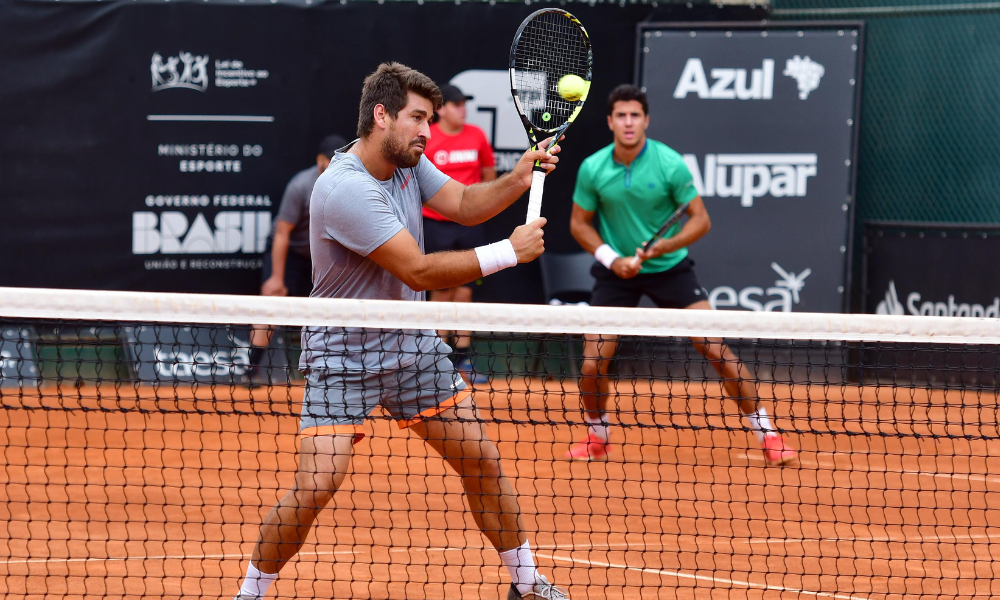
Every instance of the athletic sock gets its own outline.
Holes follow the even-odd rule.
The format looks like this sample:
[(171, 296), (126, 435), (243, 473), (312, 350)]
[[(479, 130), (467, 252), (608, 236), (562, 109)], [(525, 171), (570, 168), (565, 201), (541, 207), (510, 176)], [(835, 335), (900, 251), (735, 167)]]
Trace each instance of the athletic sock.
[(509, 571), (513, 583), (522, 596), (531, 592), (535, 583), (537, 570), (528, 540), (521, 547), (498, 553), (504, 565)]
[(600, 417), (593, 417), (588, 413), (584, 413), (584, 418), (588, 425), (589, 433), (597, 437), (605, 442), (609, 442), (609, 427), (605, 417), (606, 416), (603, 412)]
[(760, 443), (763, 443), (765, 435), (775, 431), (767, 415), (766, 409), (761, 406), (753, 413), (743, 415)]
[(239, 592), (240, 595), (255, 596), (259, 598), (263, 598), (271, 585), (277, 577), (277, 573), (272, 574), (260, 572), (251, 562), (248, 566), (247, 573)]

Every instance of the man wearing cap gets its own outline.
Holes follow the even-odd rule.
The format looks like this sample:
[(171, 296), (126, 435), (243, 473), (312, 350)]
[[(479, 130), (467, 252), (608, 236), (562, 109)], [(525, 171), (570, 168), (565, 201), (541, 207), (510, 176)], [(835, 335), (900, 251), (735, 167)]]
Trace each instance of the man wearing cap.
[[(326, 136), (321, 140), (316, 157), (316, 164), (296, 173), (288, 183), (281, 201), (273, 228), (268, 238), (263, 261), (261, 295), (308, 297), (312, 290), (312, 267), (309, 243), (309, 201), (316, 181), (328, 166), (337, 149), (347, 146), (347, 141), (341, 136), (335, 134)], [(255, 326), (251, 334), (250, 375), (252, 379), (270, 342), (272, 330), (265, 326)]]
[[(480, 128), (466, 123), (466, 100), (472, 99), (455, 86), (448, 84), (440, 87), (445, 104), (436, 111), (437, 121), (431, 126), (425, 154), (441, 172), (467, 186), (496, 179), (495, 163), (492, 149), (484, 133)], [(451, 221), (425, 205), (422, 210), (425, 236), (426, 253), (473, 249), (486, 243), (480, 226), (467, 227)], [(470, 333), (465, 331), (439, 332), (455, 351), (455, 366), (473, 383), (486, 383), (486, 377), (473, 371), (470, 353)], [(471, 302), (473, 293), (469, 286), (430, 291), (430, 301), (457, 302)]]

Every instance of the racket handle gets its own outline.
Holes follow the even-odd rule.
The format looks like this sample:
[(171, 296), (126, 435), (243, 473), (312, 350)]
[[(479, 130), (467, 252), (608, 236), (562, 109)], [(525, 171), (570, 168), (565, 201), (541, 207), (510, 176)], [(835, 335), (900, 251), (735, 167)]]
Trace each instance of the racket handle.
[(641, 260), (639, 256), (639, 252), (637, 249), (636, 255), (632, 257), (633, 264), (636, 265), (640, 265), (642, 261)]
[(530, 189), (526, 223), (530, 223), (534, 220), (540, 217), (541, 208), (545, 176), (545, 172), (540, 170), (534, 170), (532, 173), (532, 183)]

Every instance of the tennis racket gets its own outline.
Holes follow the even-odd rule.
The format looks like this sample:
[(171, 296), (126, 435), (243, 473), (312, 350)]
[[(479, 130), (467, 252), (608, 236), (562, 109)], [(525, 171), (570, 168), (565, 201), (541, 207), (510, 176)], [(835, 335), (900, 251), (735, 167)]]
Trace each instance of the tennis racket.
[[(511, 47), (509, 68), (513, 100), (533, 150), (537, 149), (540, 141), (551, 135), (553, 146), (579, 114), (589, 93), (592, 73), (592, 52), (588, 34), (580, 22), (566, 10), (547, 8), (531, 13), (518, 28)], [(530, 223), (540, 216), (545, 174), (540, 162), (534, 164), (526, 223)], [(566, 75), (574, 75), (584, 81), (578, 98), (570, 94), (568, 99), (560, 95), (559, 83)]]
[[(649, 241), (645, 242), (642, 246), (642, 251), (646, 251), (654, 245), (665, 236), (669, 229), (679, 222), (689, 208), (690, 202), (683, 204), (674, 211)], [(633, 259), (636, 264), (641, 262), (637, 252), (636, 256)]]

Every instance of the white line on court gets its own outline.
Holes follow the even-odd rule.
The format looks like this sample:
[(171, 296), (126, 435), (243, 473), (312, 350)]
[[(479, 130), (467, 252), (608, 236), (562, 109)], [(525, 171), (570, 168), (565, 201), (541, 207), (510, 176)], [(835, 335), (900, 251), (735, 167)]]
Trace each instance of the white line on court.
[[(873, 468), (851, 464), (851, 467), (839, 467), (835, 460), (819, 461), (814, 462), (800, 455), (798, 462), (800, 467), (813, 468), (821, 467), (844, 471), (863, 471), (875, 473), (886, 473), (962, 480), (993, 483), (1000, 484), (1000, 477), (976, 474), (952, 473), (944, 473), (901, 469)], [(816, 457), (828, 457), (860, 455), (867, 457), (868, 453), (834, 452), (817, 452)], [(746, 453), (735, 454), (735, 459), (764, 463), (762, 455)]]
[[(843, 470), (865, 471), (875, 473), (899, 474), (950, 479), (958, 479), (970, 481), (996, 483), (1000, 484), (1000, 477), (976, 474), (956, 473), (946, 473), (905, 469), (874, 468), (863, 466), (855, 469), (853, 464), (851, 469), (838, 469)], [(835, 456), (849, 456), (854, 453), (816, 452), (817, 462), (814, 464), (808, 464), (812, 461), (799, 462), (804, 466), (829, 468), (831, 466), (837, 468)], [(832, 460), (818, 460), (822, 457)]]
[(249, 122), (270, 123), (274, 122), (274, 116), (234, 115), (148, 115), (147, 120), (152, 121), (191, 122)]
[(537, 556), (561, 562), (577, 563), (608, 568), (614, 568), (642, 572), (683, 579), (689, 579), (745, 587), (794, 593), (820, 597), (826, 597), (841, 600), (868, 600), (864, 597), (844, 594), (811, 591), (781, 586), (756, 583), (716, 576), (701, 575), (669, 570), (630, 566), (606, 562), (571, 558), (557, 556), (553, 553), (546, 553), (536, 552)]

